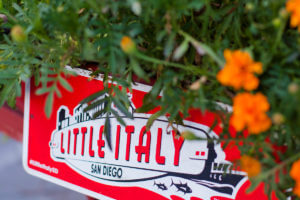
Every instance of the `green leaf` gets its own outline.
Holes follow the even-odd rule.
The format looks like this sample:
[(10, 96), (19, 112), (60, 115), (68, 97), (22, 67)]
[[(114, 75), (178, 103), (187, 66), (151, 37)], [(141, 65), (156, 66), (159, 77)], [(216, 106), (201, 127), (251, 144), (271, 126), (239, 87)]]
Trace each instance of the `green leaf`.
[(46, 99), (45, 110), (45, 111), (47, 118), (50, 118), (52, 112), (54, 97), (54, 92), (50, 92), (47, 97)]
[(98, 97), (99, 97), (107, 93), (107, 91), (108, 90), (104, 89), (91, 95), (87, 97), (80, 102), (82, 104), (87, 103), (97, 98)]
[(122, 117), (120, 117), (116, 111), (112, 109), (111, 111), (112, 113), (116, 118), (121, 125), (126, 126), (126, 124), (124, 120), (123, 121)]
[(107, 143), (110, 150), (112, 150), (111, 134), (111, 128), (110, 119), (108, 113), (106, 115), (104, 130)]
[(145, 103), (142, 105), (143, 106), (137, 109), (136, 110), (137, 113), (145, 113), (150, 111), (151, 110), (152, 110), (158, 106), (153, 105), (155, 104), (149, 103), (145, 104)]
[(179, 60), (185, 53), (188, 49), (189, 45), (189, 44), (188, 40), (184, 40), (181, 44), (181, 45), (178, 46), (175, 50), (173, 55), (173, 59), (175, 60)]
[(84, 112), (86, 112), (102, 104), (107, 102), (108, 101), (107, 98), (103, 98), (101, 99), (96, 101), (92, 103), (85, 108), (84, 107)]
[(1, 92), (0, 95), (0, 107), (3, 106), (3, 105), (8, 97), (9, 95), (9, 94), (13, 88), (16, 81), (17, 80), (12, 80), (14, 81), (10, 81), (7, 85), (4, 85), (4, 87)]
[(47, 93), (51, 91), (51, 88), (49, 87), (41, 87), (37, 89), (35, 93), (37, 95), (41, 95)]
[(112, 100), (117, 108), (127, 117), (131, 119), (133, 119), (133, 114), (128, 111), (128, 109), (126, 109), (126, 107), (115, 97), (113, 98), (112, 99)]
[(145, 72), (140, 66), (136, 59), (132, 58), (130, 60), (131, 66), (135, 74), (139, 77), (145, 80), (148, 80), (148, 78)]
[(73, 89), (71, 85), (70, 85), (66, 79), (61, 76), (58, 76), (59, 81), (62, 86), (67, 90), (71, 92), (73, 92)]
[(58, 87), (55, 87), (55, 92), (60, 99), (62, 96), (62, 95)]
[(147, 130), (149, 130), (153, 124), (155, 120), (166, 113), (166, 111), (162, 110), (159, 111), (151, 115), (146, 124), (146, 126)]
[(107, 111), (106, 109), (103, 109), (93, 114), (92, 118), (93, 116), (93, 120), (94, 119), (101, 115), (105, 114)]

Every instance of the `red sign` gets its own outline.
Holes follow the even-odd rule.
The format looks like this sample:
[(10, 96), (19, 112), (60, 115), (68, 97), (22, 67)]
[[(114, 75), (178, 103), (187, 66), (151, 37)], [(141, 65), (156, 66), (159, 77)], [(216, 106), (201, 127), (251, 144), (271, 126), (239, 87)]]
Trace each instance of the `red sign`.
[[(150, 130), (146, 132), (146, 123), (152, 113), (136, 113), (135, 110), (142, 105), (142, 101), (145, 94), (151, 90), (150, 86), (139, 84), (133, 86), (132, 93), (127, 92), (132, 104), (128, 111), (132, 113), (133, 119), (128, 118), (113, 105), (111, 109), (118, 113), (127, 124), (123, 127), (112, 114), (110, 117), (112, 150), (109, 149), (104, 133), (105, 116), (100, 115), (96, 119), (92, 119), (93, 114), (103, 108), (102, 104), (87, 112), (82, 112), (88, 104), (79, 104), (83, 99), (96, 92), (103, 89), (103, 83), (101, 79), (88, 80), (89, 72), (81, 69), (76, 69), (78, 76), (69, 77), (68, 81), (72, 85), (74, 92), (64, 91), (62, 97), (55, 99), (52, 116), (48, 119), (43, 112), (45, 96), (34, 96), (36, 88), (29, 80), (26, 85), (24, 135), (24, 156), (23, 161), (25, 169), (28, 173), (99, 199), (118, 199), (122, 200), (145, 199), (162, 199), (219, 200), (262, 198), (263, 194), (262, 189), (258, 190), (251, 195), (246, 195), (245, 190), (249, 183), (243, 172), (226, 170), (232, 165), (228, 160), (229, 157), (235, 156), (237, 152), (231, 151), (223, 151), (220, 144), (207, 142), (207, 140), (189, 141), (177, 136), (174, 130), (170, 127), (166, 117), (161, 117), (155, 120)], [(201, 138), (217, 138), (221, 129), (218, 125), (214, 130), (209, 132), (209, 128), (214, 121), (214, 113), (207, 113), (203, 114), (198, 110), (190, 110), (190, 117), (184, 120), (184, 126), (180, 125), (176, 126), (179, 131), (190, 131)], [(105, 94), (96, 100), (105, 99)]]

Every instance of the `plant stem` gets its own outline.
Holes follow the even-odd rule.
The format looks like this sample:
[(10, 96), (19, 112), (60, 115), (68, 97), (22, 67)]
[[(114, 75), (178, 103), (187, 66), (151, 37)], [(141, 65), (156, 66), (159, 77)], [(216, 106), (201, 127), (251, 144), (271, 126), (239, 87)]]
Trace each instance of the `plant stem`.
[(279, 44), (283, 35), (285, 27), (286, 27), (287, 19), (283, 19), (281, 24), (280, 25), (279, 30), (278, 30), (274, 44), (272, 48), (272, 52), (274, 52)]
[(295, 160), (299, 158), (300, 158), (300, 152), (296, 154), (285, 160), (279, 164), (272, 168), (266, 172), (261, 174), (261, 175), (256, 178), (253, 179), (257, 179), (259, 181), (263, 180), (267, 178), (271, 175), (285, 166), (289, 164)]
[(204, 52), (212, 58), (219, 66), (219, 67), (223, 67), (225, 64), (224, 60), (218, 57), (218, 55), (208, 46), (203, 43), (200, 42), (187, 33), (181, 30), (179, 30), (178, 33), (183, 36), (190, 42), (194, 45), (194, 46), (199, 47), (204, 50)]
[(162, 60), (148, 56), (139, 52), (137, 52), (133, 55), (140, 59), (146, 61), (157, 64), (159, 64), (163, 65), (177, 68), (190, 71), (193, 73), (196, 73), (200, 75), (205, 75), (211, 78), (215, 78), (215, 74), (210, 72), (206, 70), (200, 69), (199, 67), (192, 65), (187, 65), (171, 62)]

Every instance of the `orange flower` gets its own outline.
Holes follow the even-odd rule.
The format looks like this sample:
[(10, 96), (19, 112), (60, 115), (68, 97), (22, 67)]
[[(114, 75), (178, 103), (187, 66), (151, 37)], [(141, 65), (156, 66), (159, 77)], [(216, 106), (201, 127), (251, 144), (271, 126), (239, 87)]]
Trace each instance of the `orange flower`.
[(291, 13), (291, 17), (290, 24), (292, 27), (298, 27), (298, 31), (300, 31), (300, 0), (289, 0), (286, 4), (286, 10)]
[(220, 83), (226, 86), (231, 86), (235, 89), (237, 90), (243, 88), (248, 91), (253, 90), (257, 88), (259, 84), (259, 80), (258, 79), (253, 73), (260, 74), (262, 73), (262, 63), (253, 61), (249, 54), (250, 53), (239, 51), (241, 50), (231, 51), (227, 49), (224, 52), (224, 56), (226, 60), (226, 63), (223, 69), (217, 74), (217, 78)]
[(241, 167), (242, 171), (246, 172), (248, 175), (248, 177), (254, 177), (258, 175), (261, 171), (261, 163), (256, 159), (246, 155), (242, 155), (240, 159)]
[(293, 191), (299, 198), (300, 196), (300, 158), (299, 160), (293, 163), (290, 173), (290, 175), (296, 182), (296, 184)]
[(125, 35), (122, 39), (120, 44), (122, 49), (125, 53), (130, 54), (135, 53), (133, 52), (137, 49), (136, 48), (135, 44), (130, 37), (126, 36)]
[(238, 131), (242, 131), (244, 128), (248, 128), (248, 132), (255, 134), (268, 130), (271, 125), (271, 121), (269, 117), (268, 117), (266, 113), (269, 109), (269, 104), (266, 97), (260, 93), (256, 94), (246, 93), (240, 93), (234, 97), (233, 102), (233, 113), (230, 120), (230, 124)]

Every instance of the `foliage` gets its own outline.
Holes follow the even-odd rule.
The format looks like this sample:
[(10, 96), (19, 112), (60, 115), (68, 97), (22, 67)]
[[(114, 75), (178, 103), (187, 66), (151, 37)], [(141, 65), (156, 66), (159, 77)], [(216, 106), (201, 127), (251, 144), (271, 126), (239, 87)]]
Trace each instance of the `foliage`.
[[(192, 107), (212, 111), (221, 109), (216, 102), (232, 105), (234, 96), (244, 90), (235, 91), (232, 87), (224, 87), (217, 81), (216, 74), (225, 66), (224, 49), (241, 50), (249, 53), (253, 59), (263, 64), (263, 74), (257, 75), (261, 83), (252, 93), (260, 92), (266, 96), (270, 105), (268, 116), (274, 120), (270, 129), (257, 135), (250, 135), (245, 138), (242, 130), (233, 138), (228, 132), (230, 112), (223, 117), (224, 130), (222, 138), (230, 137), (222, 142), (245, 142), (240, 148), (242, 154), (257, 158), (262, 165), (262, 172), (251, 180), (254, 186), (263, 181), (268, 195), (273, 189), (281, 200), (292, 194), (289, 188), (293, 187), (294, 181), (286, 174), (293, 162), (300, 157), (300, 108), (299, 104), (300, 94), (300, 35), (296, 28), (290, 27), (290, 17), (285, 8), (286, 0), (201, 0), (152, 0), (146, 1), (130, 0), (124, 1), (70, 0), (0, 0), (0, 12), (8, 17), (7, 23), (0, 19), (0, 106), (7, 102), (10, 106), (14, 106), (15, 98), (21, 95), (20, 82), (34, 76), (36, 85), (40, 85), (37, 95), (47, 94), (46, 113), (50, 116), (54, 99), (61, 96), (58, 84), (71, 91), (71, 87), (68, 83), (66, 77), (70, 73), (63, 66), (81, 67), (91, 62), (99, 67), (92, 74), (104, 74), (104, 81), (112, 81), (129, 89), (136, 75), (145, 81), (155, 80), (152, 90), (144, 99), (144, 106), (137, 111), (144, 112), (160, 106), (162, 111), (152, 117), (152, 122), (156, 117), (170, 113), (169, 119), (171, 123), (182, 123), (182, 117), (188, 116), (188, 109)], [(107, 102), (114, 102), (125, 114), (129, 103), (126, 91), (107, 87), (106, 89), (112, 95), (107, 97)], [(133, 53), (127, 54), (119, 47), (123, 36), (128, 36), (136, 46)], [(6, 34), (15, 25), (21, 26), (21, 38)], [(94, 99), (101, 94), (97, 93), (85, 101)], [(275, 182), (275, 174), (279, 174), (279, 181)], [(107, 106), (102, 112), (111, 112)], [(107, 137), (109, 140), (109, 131), (107, 127)], [(162, 93), (161, 99), (156, 97)], [(281, 152), (278, 147), (284, 147)]]

